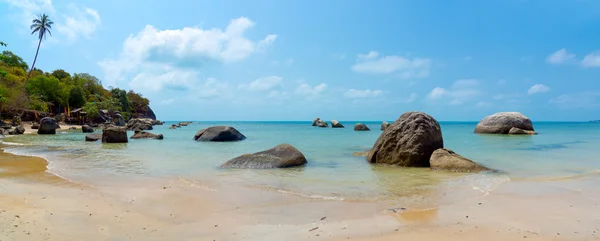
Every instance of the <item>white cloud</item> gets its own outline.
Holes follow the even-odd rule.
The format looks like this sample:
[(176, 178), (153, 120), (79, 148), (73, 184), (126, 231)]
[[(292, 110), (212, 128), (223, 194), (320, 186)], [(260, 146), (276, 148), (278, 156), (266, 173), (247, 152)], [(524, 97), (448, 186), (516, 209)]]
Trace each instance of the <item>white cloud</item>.
[(276, 40), (277, 36), (278, 35), (270, 34), (269, 34), (262, 40), (258, 43), (258, 50), (263, 50), (267, 47), (269, 46)]
[(543, 84), (536, 84), (532, 86), (531, 86), (528, 91), (528, 94), (531, 95), (535, 94), (540, 93), (548, 92), (550, 89), (551, 88)]
[(593, 52), (585, 56), (581, 62), (582, 66), (587, 68), (596, 67), (600, 67), (600, 51), (595, 51), (597, 52)]
[(572, 61), (575, 60), (575, 54), (570, 53), (565, 49), (563, 48), (549, 55), (546, 59), (547, 62), (551, 64), (556, 64), (554, 65), (560, 64), (567, 63)]
[(156, 92), (164, 89), (179, 90), (186, 90), (192, 87), (193, 83), (198, 77), (198, 73), (194, 71), (185, 70), (169, 67), (171, 66), (165, 65), (153, 64), (137, 74), (133, 77), (130, 83), (130, 87), (139, 91), (149, 91)]
[(5, 2), (21, 11), (17, 14), (18, 20), (16, 21), (23, 23), (28, 30), (32, 20), (36, 18), (38, 14), (42, 12), (46, 13), (50, 15), (56, 12), (52, 4), (52, 0), (0, 0), (0, 2)]
[(446, 99), (450, 105), (460, 105), (466, 102), (471, 100), (475, 97), (481, 94), (481, 91), (477, 88), (479, 84), (479, 81), (475, 79), (462, 79), (456, 81), (452, 84), (450, 88), (435, 87), (428, 95), (428, 99), (433, 101), (437, 100)]
[(345, 97), (348, 98), (370, 98), (377, 97), (383, 94), (383, 91), (379, 90), (372, 90), (368, 89), (362, 90), (352, 89), (348, 89), (344, 94)]
[(204, 98), (202, 99), (211, 98), (227, 98), (233, 96), (231, 85), (226, 82), (221, 81), (215, 78), (207, 78), (202, 85), (198, 86), (195, 90), (195, 95), (199, 98)]
[(412, 59), (394, 55), (388, 56), (381, 56), (377, 51), (371, 51), (366, 54), (359, 54), (357, 57), (357, 63), (352, 68), (353, 71), (361, 73), (380, 74), (385, 74), (398, 73), (401, 78), (418, 78), (427, 77), (429, 74), (429, 69), (431, 64), (431, 60), (427, 58), (414, 58)]
[(84, 37), (89, 39), (96, 30), (100, 26), (101, 22), (100, 16), (96, 10), (90, 8), (84, 7), (79, 7), (73, 4), (69, 4), (67, 7), (69, 10), (69, 14), (64, 17), (64, 24), (56, 25), (56, 30), (61, 34), (66, 36), (69, 41), (74, 41), (80, 36)]
[(266, 91), (271, 90), (282, 85), (282, 78), (278, 76), (270, 76), (266, 77), (263, 77), (259, 78), (252, 82), (248, 85), (248, 89), (255, 91)]
[(327, 84), (323, 83), (319, 84), (315, 86), (314, 87), (306, 83), (302, 83), (297, 87), (295, 92), (300, 95), (309, 96), (313, 96), (318, 95), (325, 91), (327, 88)]
[(261, 41), (253, 41), (245, 37), (244, 33), (249, 29), (254, 26), (254, 22), (245, 17), (241, 17), (236, 19), (232, 19), (224, 30), (218, 28), (206, 29), (194, 27), (187, 27), (180, 29), (174, 29), (160, 30), (153, 26), (148, 25), (138, 33), (130, 36), (124, 41), (122, 51), (117, 59), (108, 59), (98, 62), (99, 66), (104, 70), (106, 82), (111, 85), (116, 85), (121, 81), (128, 79), (131, 74), (136, 75), (148, 70), (150, 65), (159, 64), (166, 65), (168, 69), (192, 69), (197, 72), (197, 67), (208, 61), (214, 61), (224, 63), (231, 63), (244, 60), (257, 51), (257, 45), (264, 47), (276, 40), (276, 35), (268, 35)]

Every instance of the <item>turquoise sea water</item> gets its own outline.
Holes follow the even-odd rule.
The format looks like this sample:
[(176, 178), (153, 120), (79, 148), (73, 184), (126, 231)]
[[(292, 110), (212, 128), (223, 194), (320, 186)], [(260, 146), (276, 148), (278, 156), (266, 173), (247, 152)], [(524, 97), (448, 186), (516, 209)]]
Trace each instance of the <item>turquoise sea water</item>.
[[(600, 123), (537, 122), (534, 126), (539, 135), (531, 136), (513, 136), (481, 135), (472, 133), (477, 122), (441, 122), (445, 147), (486, 166), (505, 171), (501, 174), (465, 174), (434, 172), (427, 169), (411, 168), (397, 168), (371, 165), (366, 162), (364, 157), (356, 157), (351, 153), (369, 150), (380, 134), (380, 122), (365, 122), (372, 131), (366, 132), (356, 132), (351, 128), (356, 121), (344, 121), (346, 129), (319, 128), (310, 126), (310, 122), (199, 122), (174, 130), (167, 129), (173, 122), (168, 122), (150, 131), (165, 135), (165, 140), (131, 140), (126, 144), (107, 144), (85, 142), (83, 132), (64, 132), (51, 136), (26, 135), (8, 138), (4, 141), (22, 144), (8, 147), (6, 151), (14, 153), (40, 156), (49, 160), (49, 171), (75, 181), (89, 181), (114, 178), (149, 177), (174, 177), (192, 181), (217, 181), (221, 183), (271, 189), (275, 191), (316, 198), (340, 200), (380, 200), (384, 201), (420, 199), (433, 193), (440, 194), (453, 193), (451, 200), (458, 200), (486, 193), (508, 181), (531, 180), (547, 181), (600, 175)], [(309, 162), (305, 167), (271, 170), (219, 170), (219, 165), (238, 155), (265, 150), (281, 143), (290, 143), (304, 153)], [(198, 130), (215, 125), (231, 125), (248, 137), (245, 141), (222, 143), (196, 142), (191, 139)]]

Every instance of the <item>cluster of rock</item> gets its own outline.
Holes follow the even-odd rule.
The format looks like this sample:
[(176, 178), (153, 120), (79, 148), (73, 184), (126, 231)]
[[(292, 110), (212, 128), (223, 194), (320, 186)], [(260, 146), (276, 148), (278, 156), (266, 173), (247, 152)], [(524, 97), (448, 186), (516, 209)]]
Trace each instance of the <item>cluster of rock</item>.
[(534, 131), (532, 122), (529, 118), (522, 114), (518, 112), (500, 112), (486, 117), (479, 122), (476, 127), (474, 133), (491, 134), (538, 134)]
[(319, 118), (315, 118), (312, 123), (312, 126), (315, 126), (324, 128), (328, 127), (328, 126), (327, 122), (324, 121)]
[(176, 129), (182, 127), (188, 126), (189, 125), (193, 123), (191, 122), (180, 122), (177, 124), (172, 124), (169, 129)]
[(131, 136), (131, 139), (155, 139), (160, 140), (164, 139), (164, 136), (161, 134), (154, 134), (149, 132), (143, 131), (138, 131), (140, 132), (135, 132), (133, 136)]
[[(89, 134), (85, 136), (85, 140), (93, 142), (100, 140), (104, 143), (127, 143), (130, 139), (154, 139), (161, 140), (165, 137), (161, 134), (154, 134), (145, 130), (140, 130), (143, 128), (148, 128), (147, 124), (152, 122), (147, 119), (133, 119), (128, 123), (127, 127), (122, 127), (114, 125), (108, 125), (102, 126), (102, 134)], [(84, 125), (81, 130), (85, 133), (93, 132), (92, 128)], [(134, 134), (129, 138), (128, 138), (127, 133), (128, 128), (129, 130), (134, 129)], [(152, 128), (151, 124), (149, 128)]]

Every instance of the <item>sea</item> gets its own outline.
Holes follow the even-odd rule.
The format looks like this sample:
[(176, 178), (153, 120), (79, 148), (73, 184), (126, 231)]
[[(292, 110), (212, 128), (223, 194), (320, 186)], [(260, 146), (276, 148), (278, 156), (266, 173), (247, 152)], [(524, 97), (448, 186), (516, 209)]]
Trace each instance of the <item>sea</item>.
[[(180, 180), (191, 183), (202, 183), (207, 182), (247, 187), (316, 199), (358, 202), (364, 201), (396, 203), (405, 206), (431, 206), (447, 204), (491, 193), (500, 186), (510, 182), (548, 182), (589, 177), (600, 179), (600, 123), (588, 122), (534, 122), (534, 127), (538, 135), (489, 135), (472, 133), (478, 122), (440, 122), (444, 141), (444, 146), (474, 161), (502, 172), (469, 174), (465, 173), (433, 172), (427, 168), (403, 168), (369, 164), (364, 157), (352, 154), (370, 149), (382, 132), (380, 128), (381, 122), (341, 121), (347, 128), (320, 128), (311, 126), (311, 121), (273, 121), (247, 122), (201, 121), (176, 129), (169, 129), (173, 121), (155, 127), (150, 132), (164, 135), (164, 140), (132, 140), (124, 144), (108, 144), (84, 141), (85, 134), (80, 131), (65, 131), (52, 135), (25, 135), (10, 137), (3, 140), (8, 145), (4, 150), (13, 154), (39, 156), (49, 161), (47, 171), (76, 182), (99, 183), (104, 180), (128, 181), (138, 178), (163, 178)], [(289, 143), (301, 151), (308, 160), (307, 165), (295, 168), (262, 170), (224, 169), (218, 167), (223, 163), (239, 155), (265, 150), (283, 143)], [(215, 125), (233, 126), (246, 136), (246, 140), (235, 142), (195, 142), (192, 137), (198, 130)], [(353, 131), (353, 125), (360, 122), (367, 125), (372, 131)]]

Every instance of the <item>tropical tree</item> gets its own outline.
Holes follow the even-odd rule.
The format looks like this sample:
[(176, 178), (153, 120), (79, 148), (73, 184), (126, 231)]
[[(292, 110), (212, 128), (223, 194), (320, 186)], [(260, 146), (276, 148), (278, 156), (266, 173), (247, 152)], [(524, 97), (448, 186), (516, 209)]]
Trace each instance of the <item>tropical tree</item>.
[(51, 30), (53, 23), (46, 14), (40, 14), (37, 19), (32, 20), (32, 26), (31, 24), (30, 28), (32, 31), (32, 35), (37, 33), (39, 41), (38, 44), (35, 57), (29, 73), (25, 81), (25, 86), (27, 86), (27, 82), (35, 66), (35, 65), (39, 51), (42, 40), (46, 39), (48, 33), (51, 37), (52, 35)]

